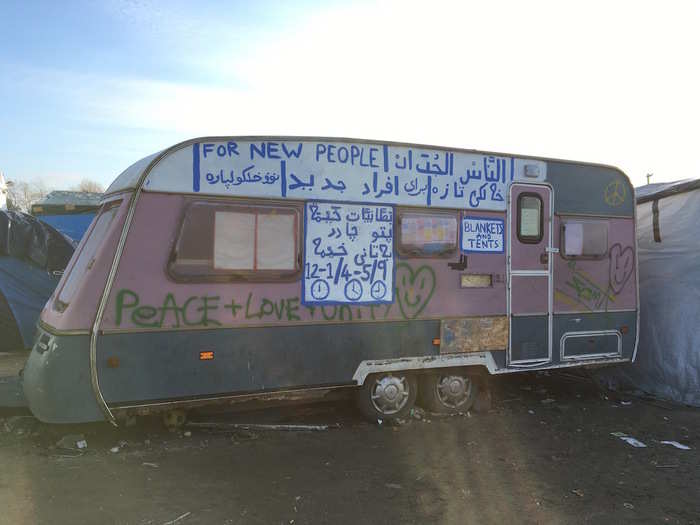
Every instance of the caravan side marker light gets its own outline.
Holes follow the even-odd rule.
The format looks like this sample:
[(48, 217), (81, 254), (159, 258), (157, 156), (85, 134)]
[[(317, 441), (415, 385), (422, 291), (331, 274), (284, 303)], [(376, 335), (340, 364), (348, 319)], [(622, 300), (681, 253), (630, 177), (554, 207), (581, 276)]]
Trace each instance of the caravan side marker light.
[(212, 351), (203, 351), (199, 352), (199, 359), (202, 360), (213, 360), (214, 358), (214, 352)]
[(435, 346), (440, 346), (441, 342), (441, 339), (439, 338), (435, 338), (432, 340), (432, 344)]
[(629, 327), (626, 325), (624, 325), (620, 327), (620, 331), (623, 335), (628, 333), (629, 331)]
[(110, 368), (118, 368), (120, 363), (119, 358), (117, 357), (112, 356), (112, 357), (107, 358), (107, 366)]

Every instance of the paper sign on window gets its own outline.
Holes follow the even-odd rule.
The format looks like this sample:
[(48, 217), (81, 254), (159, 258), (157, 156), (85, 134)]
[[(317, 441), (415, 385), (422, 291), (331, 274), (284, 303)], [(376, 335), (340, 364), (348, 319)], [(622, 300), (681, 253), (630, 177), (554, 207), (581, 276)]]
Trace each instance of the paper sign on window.
[(583, 224), (579, 222), (570, 222), (566, 224), (565, 233), (565, 254), (570, 255), (581, 255), (583, 252)]
[(251, 213), (223, 212), (216, 211), (215, 216), (214, 261), (214, 269), (249, 270), (254, 269), (255, 252), (255, 215)]
[(540, 233), (540, 212), (539, 208), (531, 209), (522, 207), (521, 212), (520, 235), (523, 237), (539, 237)]

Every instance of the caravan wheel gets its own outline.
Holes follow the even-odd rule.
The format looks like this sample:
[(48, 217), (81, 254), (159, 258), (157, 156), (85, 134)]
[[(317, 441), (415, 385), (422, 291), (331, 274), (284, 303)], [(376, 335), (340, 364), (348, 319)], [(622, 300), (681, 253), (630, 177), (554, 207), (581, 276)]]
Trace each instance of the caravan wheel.
[(415, 377), (409, 373), (398, 372), (389, 374), (376, 374), (368, 376), (357, 394), (357, 403), (360, 410), (366, 417), (373, 421), (380, 419), (387, 420), (405, 418), (414, 405), (417, 395), (417, 382)]
[(443, 374), (429, 374), (421, 377), (421, 404), (430, 411), (442, 413), (458, 413), (468, 411), (475, 402), (477, 394), (477, 386), (473, 377), (461, 371), (452, 371), (447, 370)]

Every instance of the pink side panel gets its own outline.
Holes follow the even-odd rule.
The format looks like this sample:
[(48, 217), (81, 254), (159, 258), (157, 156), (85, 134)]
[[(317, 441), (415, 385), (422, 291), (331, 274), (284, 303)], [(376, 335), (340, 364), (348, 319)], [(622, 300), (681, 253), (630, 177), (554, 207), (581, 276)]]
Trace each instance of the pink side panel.
[[(616, 310), (637, 308), (636, 272), (636, 256), (634, 246), (635, 235), (633, 218), (609, 218), (608, 245), (608, 255), (601, 260), (582, 260), (574, 261), (565, 259), (560, 255), (554, 255), (554, 313)], [(554, 231), (554, 246), (562, 248), (560, 240), (561, 232), (561, 219), (555, 216)]]
[[(357, 322), (488, 315), (505, 315), (505, 254), (467, 254), (467, 270), (449, 269), (448, 263), (458, 262), (459, 256), (448, 259), (396, 258), (395, 299), (393, 304), (372, 306), (340, 306), (306, 307), (301, 304), (301, 281), (268, 283), (176, 283), (167, 276), (166, 266), (177, 235), (187, 199), (182, 196), (144, 192), (140, 197), (102, 325), (102, 329), (212, 327), (227, 326), (338, 322)], [(484, 273), (493, 275), (493, 286), (489, 288), (460, 288), (461, 273)], [(468, 215), (503, 217), (504, 213), (473, 213)], [(140, 307), (148, 307), (139, 311), (148, 318), (134, 314)], [(119, 296), (122, 303), (121, 309), (116, 306)]]
[(511, 309), (513, 314), (518, 315), (522, 315), (527, 314), (532, 315), (536, 314), (545, 315), (549, 312), (548, 300), (549, 282), (547, 276), (530, 276), (514, 275), (512, 279)]

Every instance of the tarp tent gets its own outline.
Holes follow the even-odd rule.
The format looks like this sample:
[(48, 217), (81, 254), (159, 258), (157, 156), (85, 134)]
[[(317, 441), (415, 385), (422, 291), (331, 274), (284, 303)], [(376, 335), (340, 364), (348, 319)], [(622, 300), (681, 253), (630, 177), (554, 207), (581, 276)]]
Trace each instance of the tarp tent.
[(76, 244), (52, 227), (27, 214), (9, 211), (0, 211), (0, 351), (20, 350), (31, 347), (36, 322), (43, 307), (55, 288), (62, 273), (73, 253)]
[(630, 383), (634, 387), (657, 397), (689, 405), (700, 406), (700, 339), (697, 334), (700, 317), (700, 237), (697, 232), (700, 222), (700, 180), (686, 180), (671, 183), (647, 185), (637, 189), (637, 226), (640, 303), (640, 321), (639, 344), (636, 362), (632, 366), (618, 367), (614, 377)]
[(102, 195), (98, 193), (71, 191), (56, 191), (50, 193), (45, 197), (31, 206), (32, 215), (39, 217), (42, 221), (52, 226), (75, 241), (80, 241), (95, 215), (99, 207)]

